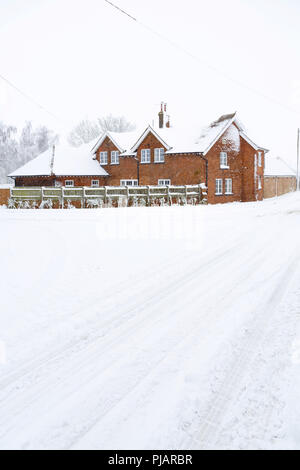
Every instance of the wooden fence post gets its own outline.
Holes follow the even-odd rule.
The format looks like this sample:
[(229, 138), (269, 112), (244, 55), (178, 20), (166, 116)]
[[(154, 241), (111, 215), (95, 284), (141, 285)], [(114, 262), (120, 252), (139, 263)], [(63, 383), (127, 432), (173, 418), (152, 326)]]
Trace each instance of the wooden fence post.
[(169, 206), (170, 204), (170, 193), (168, 184), (166, 188), (167, 190), (167, 202)]
[(150, 204), (150, 187), (151, 186), (147, 185), (147, 201), (148, 207)]

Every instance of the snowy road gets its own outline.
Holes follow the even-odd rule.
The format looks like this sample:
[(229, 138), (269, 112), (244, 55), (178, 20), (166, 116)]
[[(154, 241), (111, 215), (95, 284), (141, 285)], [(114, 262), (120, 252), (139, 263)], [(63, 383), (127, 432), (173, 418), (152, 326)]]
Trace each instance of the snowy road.
[(6, 361), (0, 359), (0, 449), (28, 449), (227, 448), (300, 448), (300, 414), (293, 410), (298, 404), (300, 358), (300, 197), (294, 194), (262, 203), (230, 204), (225, 206), (110, 209), (82, 211), (0, 211), (1, 309), (0, 342), (5, 347)]

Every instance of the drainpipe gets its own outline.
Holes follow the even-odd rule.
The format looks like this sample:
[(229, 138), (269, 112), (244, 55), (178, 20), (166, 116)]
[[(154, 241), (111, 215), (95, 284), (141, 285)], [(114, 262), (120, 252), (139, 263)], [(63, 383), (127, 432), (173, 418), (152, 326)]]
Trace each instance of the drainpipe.
[(133, 158), (137, 161), (137, 177), (138, 185), (139, 187), (140, 179), (140, 162), (138, 158), (136, 157)]
[(204, 154), (199, 154), (201, 158), (205, 161), (206, 175), (205, 179), (206, 183), (205, 182), (207, 189), (208, 187), (208, 160), (202, 155)]

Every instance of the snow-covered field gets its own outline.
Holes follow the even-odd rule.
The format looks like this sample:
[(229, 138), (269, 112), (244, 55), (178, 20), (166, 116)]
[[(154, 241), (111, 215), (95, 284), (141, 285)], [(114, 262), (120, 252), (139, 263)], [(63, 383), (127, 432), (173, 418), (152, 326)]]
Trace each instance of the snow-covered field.
[(257, 203), (210, 206), (49, 211), (16, 211), (0, 210), (1, 315), (0, 344), (0, 449), (7, 449), (207, 449), (211, 448), (244, 449), (300, 448), (300, 194), (291, 194), (280, 198)]

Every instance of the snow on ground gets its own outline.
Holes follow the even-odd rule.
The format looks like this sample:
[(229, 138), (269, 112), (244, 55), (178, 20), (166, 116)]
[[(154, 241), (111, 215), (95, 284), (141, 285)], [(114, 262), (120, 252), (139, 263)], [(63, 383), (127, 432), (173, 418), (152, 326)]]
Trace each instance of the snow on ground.
[(1, 311), (0, 348), (0, 449), (211, 449), (247, 449), (300, 448), (300, 414), (298, 405), (300, 385), (300, 194), (292, 194), (258, 203), (209, 206), (48, 211), (0, 210)]

